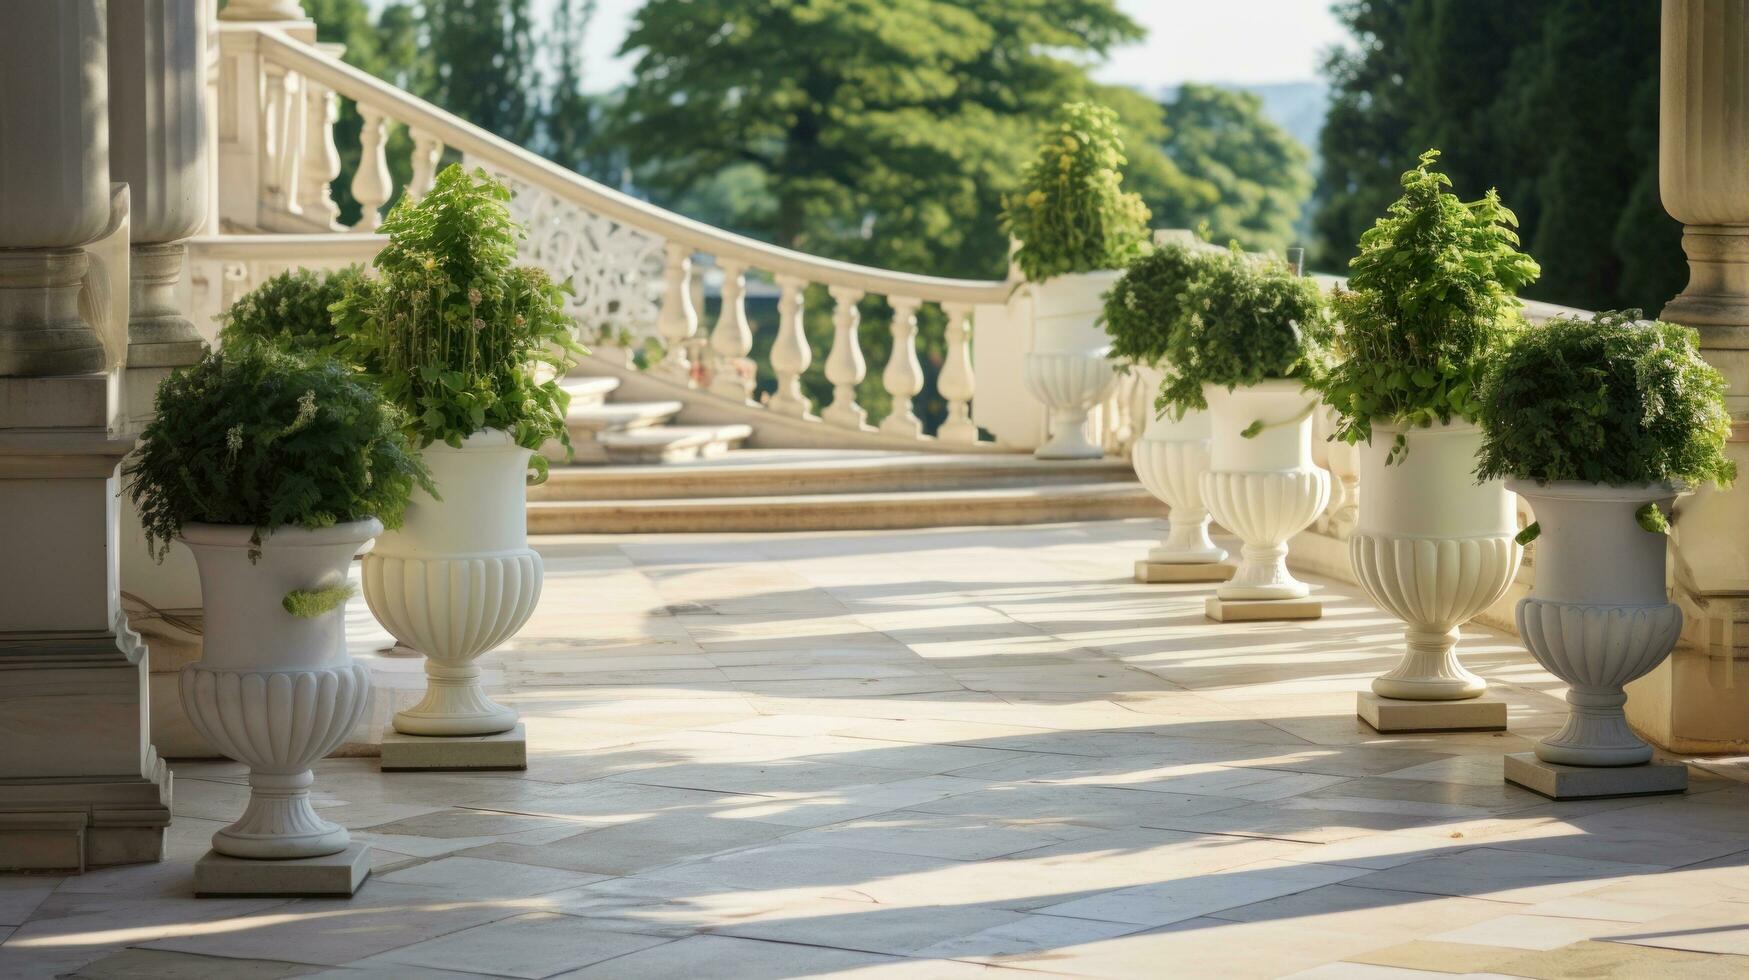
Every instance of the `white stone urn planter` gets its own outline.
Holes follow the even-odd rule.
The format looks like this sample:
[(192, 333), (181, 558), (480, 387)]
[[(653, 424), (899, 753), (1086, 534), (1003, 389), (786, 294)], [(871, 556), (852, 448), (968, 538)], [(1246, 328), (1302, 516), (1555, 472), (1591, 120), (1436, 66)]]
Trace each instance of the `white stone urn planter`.
[(1050, 410), (1050, 440), (1035, 450), (1035, 457), (1046, 459), (1102, 458), (1103, 450), (1086, 432), (1089, 411), (1108, 396), (1116, 382), (1115, 367), (1106, 359), (1111, 343), (1097, 322), (1103, 310), (1103, 294), (1122, 276), (1119, 270), (1061, 275), (1030, 286), (1033, 308), (1033, 345), (1023, 364), (1023, 380), (1029, 392)]
[(493, 701), (482, 688), (477, 658), (515, 634), (532, 614), (541, 593), (544, 569), (540, 556), (527, 546), (526, 477), (531, 450), (518, 446), (507, 432), (485, 429), (466, 438), (460, 450), (438, 441), (421, 451), (441, 500), (416, 489), (402, 528), (384, 534), (362, 565), (363, 590), (371, 612), (398, 641), (426, 655), (427, 691), (415, 707), (395, 713), (393, 727), (402, 734), (426, 736), (478, 736), (510, 731), (517, 723), (516, 712)]
[[(1359, 480), (1369, 491), (1359, 503), (1358, 522), (1349, 542), (1355, 578), (1373, 601), (1407, 624), (1405, 655), (1393, 669), (1372, 681), (1372, 691), (1385, 698), (1426, 701), (1450, 701), (1481, 697), (1487, 682), (1462, 666), (1454, 653), (1460, 626), (1497, 601), (1511, 584), (1523, 552), (1516, 538), (1516, 501), (1500, 479), (1477, 484), (1473, 474), (1482, 436), (1478, 426), (1457, 422), (1429, 427), (1403, 427), (1374, 422), (1371, 443), (1359, 447)], [(1387, 459), (1399, 435), (1406, 439), (1406, 451), (1387, 466)]]
[(1199, 564), (1224, 562), (1228, 553), (1209, 538), (1210, 515), (1202, 499), (1201, 475), (1209, 469), (1211, 443), (1209, 417), (1203, 412), (1192, 410), (1179, 421), (1169, 415), (1154, 417), (1132, 451), (1132, 462), (1141, 483), (1169, 508), (1169, 530), (1162, 543), (1148, 551), (1148, 562), (1167, 564)]
[(1525, 645), (1543, 667), (1568, 684), (1569, 717), (1560, 731), (1535, 745), (1535, 756), (1547, 763), (1582, 766), (1626, 766), (1647, 763), (1653, 749), (1630, 730), (1624, 715), (1624, 685), (1654, 670), (1673, 649), (1682, 628), (1682, 611), (1666, 597), (1666, 536), (1640, 528), (1634, 513), (1651, 501), (1666, 510), (1681, 490), (1668, 484), (1615, 487), (1600, 484), (1561, 481), (1542, 484), (1513, 478), (1506, 484), (1529, 502), (1541, 531), (1536, 541), (1535, 581), (1530, 595), (1517, 604), (1516, 621)]
[(232, 857), (262, 859), (304, 858), (339, 853), (349, 845), (348, 831), (319, 817), (310, 805), (311, 765), (341, 744), (370, 705), (370, 670), (351, 661), (344, 640), (344, 603), (312, 619), (292, 615), (281, 605), (287, 592), (345, 586), (350, 560), (383, 529), (375, 518), (313, 530), (286, 526), (262, 536), (257, 560), (250, 561), (252, 527), (235, 525), (187, 524), (180, 534), (198, 564), (205, 615), (201, 659), (183, 670), (179, 683), (185, 711), (201, 736), (222, 753), (249, 766), (251, 795), (243, 817), (213, 835), (213, 850)]
[[(1231, 579), (1217, 588), (1217, 597), (1226, 600), (1295, 599), (1309, 595), (1309, 587), (1293, 578), (1287, 567), (1288, 541), (1322, 512), (1329, 498), (1329, 474), (1314, 464), (1311, 451), (1312, 409), (1317, 399), (1296, 380), (1278, 379), (1231, 390), (1219, 385), (1203, 385), (1212, 430), (1210, 468), (1201, 478), (1202, 499), (1215, 520), (1242, 540), (1241, 561)], [(1251, 439), (1241, 434), (1257, 421), (1263, 426)]]

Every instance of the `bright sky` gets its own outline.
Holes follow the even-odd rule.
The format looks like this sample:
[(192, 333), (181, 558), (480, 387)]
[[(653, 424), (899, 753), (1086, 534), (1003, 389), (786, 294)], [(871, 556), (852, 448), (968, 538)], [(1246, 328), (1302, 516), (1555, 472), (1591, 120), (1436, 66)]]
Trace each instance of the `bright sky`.
[[(1151, 92), (1187, 81), (1252, 83), (1312, 80), (1319, 77), (1324, 51), (1348, 37), (1329, 10), (1331, 0), (1118, 0), (1118, 6), (1149, 30), (1147, 41), (1115, 51), (1110, 63), (1096, 73), (1101, 81), (1131, 84)], [(614, 57), (642, 0), (600, 0), (587, 42), (587, 88), (596, 91), (612, 89), (628, 80), (629, 64)]]

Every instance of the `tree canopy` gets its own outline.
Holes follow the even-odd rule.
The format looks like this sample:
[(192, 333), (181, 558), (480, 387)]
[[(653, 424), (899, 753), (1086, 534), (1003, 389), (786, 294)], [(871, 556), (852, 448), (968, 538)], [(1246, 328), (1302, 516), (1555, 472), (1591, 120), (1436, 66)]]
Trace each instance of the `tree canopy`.
[(1121, 118), (1132, 153), (1125, 181), (1151, 199), (1165, 198), (1189, 184), (1156, 144), (1165, 136), (1159, 106), (1133, 90), (1097, 85), (1087, 76), (1086, 63), (1142, 33), (1110, 0), (647, 0), (622, 47), (637, 62), (610, 136), (634, 165), (637, 183), (660, 197), (678, 197), (730, 171), (762, 188), (769, 204), (746, 192), (728, 222), (782, 245), (853, 260), (948, 275), (1000, 275), (1007, 245), (997, 225), (1001, 193), (1015, 181), (1044, 123), (1066, 101), (1090, 99), (1112, 106)]
[(1333, 99), (1320, 140), (1322, 167), (1315, 195), (1316, 266), (1336, 271), (1344, 268), (1362, 233), (1396, 196), (1395, 177), (1431, 145), (1444, 151), (1443, 163), (1458, 186), (1480, 190), (1495, 186), (1520, 216), (1523, 241), (1545, 272), (1526, 296), (1586, 308), (1661, 308), (1686, 282), (1679, 225), (1661, 211), (1657, 191), (1658, 5), (1634, 0), (1467, 0), (1463, 5), (1432, 0), (1343, 0), (1336, 9), (1357, 40), (1354, 50), (1337, 50), (1326, 63)]
[(1312, 186), (1309, 151), (1285, 131), (1262, 115), (1262, 100), (1255, 94), (1199, 84), (1184, 84), (1164, 105), (1168, 134), (1160, 146), (1188, 180), (1190, 193), (1171, 194), (1147, 201), (1159, 227), (1195, 228), (1205, 223), (1219, 241), (1234, 239), (1252, 250), (1283, 250), (1297, 240), (1295, 224)]

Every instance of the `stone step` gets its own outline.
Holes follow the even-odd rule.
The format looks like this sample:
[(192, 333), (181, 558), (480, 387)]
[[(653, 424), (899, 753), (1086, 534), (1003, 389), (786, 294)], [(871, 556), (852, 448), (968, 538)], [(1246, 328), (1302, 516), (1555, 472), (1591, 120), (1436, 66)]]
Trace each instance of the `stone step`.
[(593, 441), (578, 445), (578, 462), (588, 462), (584, 455), (599, 451), (598, 461), (621, 464), (675, 463), (720, 455), (738, 446), (753, 433), (751, 427), (744, 424), (724, 425), (654, 425), (618, 430), (606, 430), (595, 433)]
[[(528, 504), (528, 523), (531, 534), (860, 530), (1043, 523), (1165, 516), (1166, 508), (1135, 481), (1121, 481), (1010, 488), (898, 492), (800, 494), (682, 499), (544, 500)], [(669, 471), (666, 467), (650, 481), (666, 480)]]
[(1123, 459), (1056, 461), (1037, 460), (1026, 454), (949, 454), (846, 450), (742, 449), (704, 460), (665, 466), (660, 480), (653, 480), (646, 468), (635, 466), (554, 467), (547, 483), (530, 489), (530, 500), (595, 500), (696, 498), (1010, 488), (1134, 480), (1129, 462)]
[(560, 387), (571, 395), (570, 408), (574, 409), (599, 406), (605, 404), (609, 396), (620, 387), (620, 379), (612, 377), (568, 377), (560, 381)]
[(682, 403), (678, 401), (656, 401), (652, 402), (616, 402), (591, 406), (572, 405), (567, 413), (567, 425), (574, 439), (590, 439), (603, 432), (620, 432), (668, 423), (681, 411)]

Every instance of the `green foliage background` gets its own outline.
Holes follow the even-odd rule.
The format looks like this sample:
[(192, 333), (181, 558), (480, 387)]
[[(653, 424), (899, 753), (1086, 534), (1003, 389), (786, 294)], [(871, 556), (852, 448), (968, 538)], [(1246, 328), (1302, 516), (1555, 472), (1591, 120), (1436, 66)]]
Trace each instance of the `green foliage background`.
[(1336, 9), (1355, 35), (1358, 50), (1336, 52), (1326, 65), (1333, 97), (1320, 142), (1322, 168), (1314, 197), (1315, 268), (1341, 272), (1363, 232), (1397, 194), (1396, 178), (1428, 145), (1444, 149), (1443, 165), (1460, 188), (1497, 187), (1519, 216), (1525, 248), (1543, 265), (1543, 278), (1524, 292), (1531, 298), (1592, 309), (1612, 307), (1658, 309), (1682, 288), (1688, 275), (1680, 246), (1681, 226), (1662, 211), (1657, 192), (1657, 119), (1659, 4), (1640, 0), (1341, 0)]

